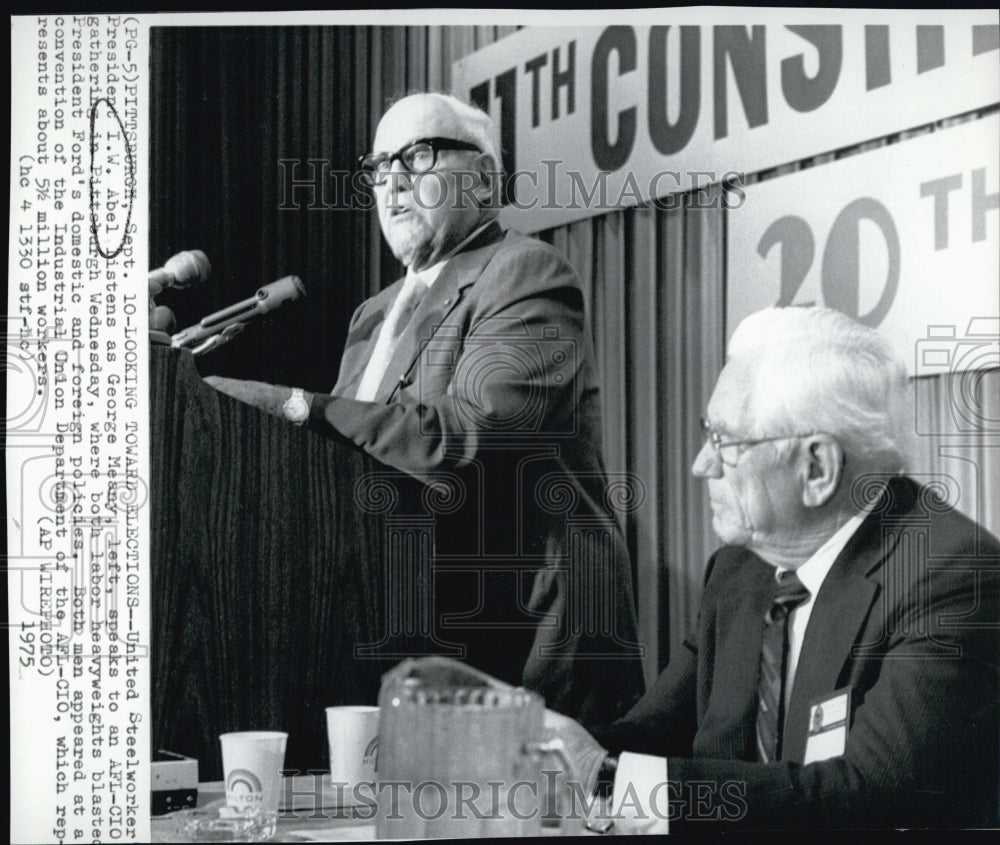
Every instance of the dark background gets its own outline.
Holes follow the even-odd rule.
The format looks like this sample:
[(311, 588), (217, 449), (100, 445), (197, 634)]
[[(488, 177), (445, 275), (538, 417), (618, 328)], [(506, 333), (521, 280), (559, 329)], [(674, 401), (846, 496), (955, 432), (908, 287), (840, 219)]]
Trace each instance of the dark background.
[[(152, 400), (153, 740), (156, 746), (199, 758), (201, 781), (223, 777), (217, 737), (222, 731), (271, 728), (289, 731), (286, 766), (302, 771), (326, 765), (324, 705), (376, 703), (379, 676), (391, 663), (352, 660), (352, 643), (379, 639), (382, 527), (355, 507), (351, 487), (372, 463), (354, 450), (316, 437), (211, 391), (175, 354), (154, 347)], [(328, 188), (346, 181), (330, 174), (353, 174), (357, 156), (366, 152), (385, 98), (357, 79), (380, 78), (381, 69), (369, 66), (370, 28), (269, 27), (155, 28), (151, 30), (150, 187), (150, 265), (156, 267), (181, 250), (202, 249), (213, 265), (209, 281), (194, 288), (164, 291), (156, 300), (176, 314), (178, 330), (252, 295), (259, 287), (293, 273), (302, 279), (308, 295), (253, 323), (229, 344), (195, 360), (201, 375), (220, 374), (329, 392), (335, 382), (350, 317), (357, 306), (402, 271), (382, 243), (375, 210), (350, 210), (343, 198), (308, 187), (286, 196), (282, 160), (291, 176), (308, 182), (307, 161)]]
[[(208, 282), (194, 289), (165, 291), (156, 301), (173, 309), (180, 330), (207, 315), (253, 295), (258, 287), (293, 273), (302, 279), (308, 295), (247, 328), (238, 339), (198, 360), (201, 371), (327, 391), (333, 387), (351, 313), (361, 302), (402, 271), (379, 237), (376, 211), (346, 210), (341, 196), (334, 210), (317, 206), (332, 204), (333, 172), (354, 173), (357, 156), (367, 151), (374, 131), (368, 104), (381, 111), (381, 103), (372, 103), (364, 79), (367, 27), (233, 27), (200, 29), (155, 27), (151, 31), (152, 106), (150, 120), (150, 264), (156, 268), (182, 249), (202, 249), (214, 268)], [(288, 160), (287, 171), (302, 181), (310, 177), (304, 164), (312, 158), (315, 174), (326, 168), (328, 193), (324, 198), (306, 187), (285, 198), (280, 160)]]

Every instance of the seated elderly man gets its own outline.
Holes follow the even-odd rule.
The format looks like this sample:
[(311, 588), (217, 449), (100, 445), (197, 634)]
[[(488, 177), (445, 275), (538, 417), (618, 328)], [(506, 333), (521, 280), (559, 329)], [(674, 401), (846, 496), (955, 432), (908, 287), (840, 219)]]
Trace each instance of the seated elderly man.
[[(387, 588), (412, 592), (393, 599), (414, 617), (399, 620), (384, 655), (435, 653), (456, 655), (499, 678), (540, 692), (553, 707), (586, 721), (611, 721), (626, 712), (644, 691), (628, 552), (612, 511), (601, 451), (600, 400), (580, 282), (565, 258), (550, 246), (498, 225), (500, 152), (498, 129), (487, 114), (449, 95), (415, 94), (397, 101), (383, 115), (362, 166), (374, 193), (383, 236), (407, 271), (399, 280), (359, 306), (351, 321), (337, 384), (330, 394), (232, 379), (211, 379), (218, 389), (322, 435), (363, 450), (396, 472), (384, 474), (391, 481), (404, 473), (437, 486), (422, 498), (436, 509), (433, 567), (386, 577)], [(412, 565), (402, 550), (398, 567)]]
[(698, 622), (678, 655), (629, 714), (583, 738), (575, 724), (552, 717), (552, 724), (576, 750), (577, 769), (593, 784), (601, 761), (608, 781), (620, 754), (615, 789), (620, 794), (634, 752), (659, 756), (659, 785), (632, 782), (628, 811), (669, 817), (670, 831), (748, 827), (997, 826), (1000, 688), (1000, 548), (995, 538), (901, 473), (904, 460), (904, 433), (914, 425), (904, 399), (905, 370), (879, 334), (830, 309), (770, 309), (748, 317), (732, 336), (728, 358), (706, 410), (704, 443), (692, 471), (707, 482), (715, 531), (726, 544), (708, 562)]

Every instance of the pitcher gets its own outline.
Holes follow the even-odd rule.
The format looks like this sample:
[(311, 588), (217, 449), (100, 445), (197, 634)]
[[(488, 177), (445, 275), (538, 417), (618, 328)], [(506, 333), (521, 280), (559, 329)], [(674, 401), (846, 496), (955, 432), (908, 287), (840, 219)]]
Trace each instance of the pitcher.
[(559, 743), (545, 743), (544, 702), (538, 694), (503, 684), (489, 676), (443, 657), (405, 661), (384, 676), (379, 699), (380, 719), (378, 838), (424, 838), (540, 835), (543, 817), (553, 813), (549, 796), (553, 774), (543, 775), (545, 755), (556, 754), (564, 771), (570, 770)]

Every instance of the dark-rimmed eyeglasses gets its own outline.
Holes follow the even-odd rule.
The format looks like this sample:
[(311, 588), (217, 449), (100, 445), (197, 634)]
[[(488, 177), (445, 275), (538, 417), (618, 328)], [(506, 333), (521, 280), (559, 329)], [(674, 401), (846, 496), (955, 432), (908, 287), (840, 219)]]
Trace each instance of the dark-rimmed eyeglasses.
[(715, 454), (725, 466), (735, 467), (743, 450), (764, 443), (808, 437), (816, 433), (809, 433), (782, 435), (751, 439), (724, 439), (727, 435), (714, 426), (707, 418), (701, 416), (700, 421), (705, 441), (710, 444)]
[(445, 137), (432, 137), (415, 140), (393, 153), (370, 153), (359, 158), (359, 164), (365, 177), (370, 184), (380, 185), (385, 182), (395, 160), (399, 159), (410, 174), (418, 174), (430, 171), (435, 166), (438, 152), (447, 150), (483, 152), (476, 144)]

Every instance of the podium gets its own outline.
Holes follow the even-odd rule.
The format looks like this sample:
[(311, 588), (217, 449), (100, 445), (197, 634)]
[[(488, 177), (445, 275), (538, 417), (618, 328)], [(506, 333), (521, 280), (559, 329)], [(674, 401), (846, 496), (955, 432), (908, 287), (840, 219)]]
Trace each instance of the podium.
[(189, 351), (154, 345), (150, 347), (151, 400), (151, 668), (153, 747), (197, 757), (201, 781), (223, 778), (218, 734), (238, 730), (287, 730), (286, 769), (326, 769), (328, 758), (324, 707), (341, 704), (376, 704), (381, 674), (397, 661), (357, 647), (385, 640), (384, 515), (357, 505), (359, 484), (382, 467), (359, 451), (298, 428), (215, 391), (202, 381)]

